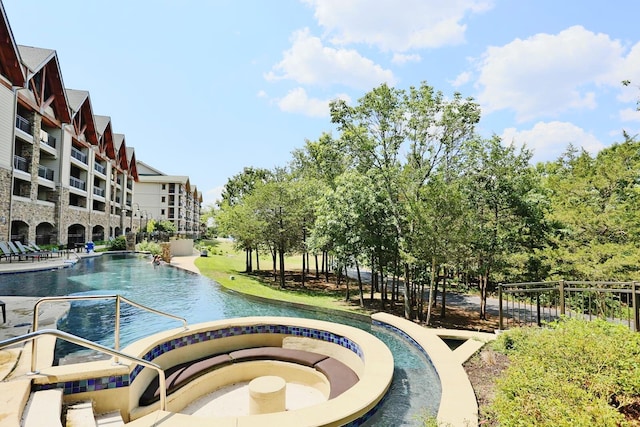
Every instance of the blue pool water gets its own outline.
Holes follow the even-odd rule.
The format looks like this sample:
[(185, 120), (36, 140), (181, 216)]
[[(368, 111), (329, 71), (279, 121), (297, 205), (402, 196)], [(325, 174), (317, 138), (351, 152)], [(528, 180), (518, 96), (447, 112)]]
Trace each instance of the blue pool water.
[[(395, 362), (394, 377), (391, 389), (380, 411), (364, 425), (371, 426), (420, 426), (418, 417), (425, 412), (435, 414), (439, 405), (441, 391), (437, 374), (425, 356), (399, 336), (369, 323), (333, 315), (251, 300), (222, 288), (215, 282), (202, 276), (167, 266), (154, 269), (147, 256), (118, 254), (83, 259), (72, 267), (51, 271), (0, 275), (0, 295), (35, 296), (119, 294), (142, 305), (185, 318), (189, 324), (234, 317), (263, 315), (304, 317), (349, 324), (371, 333), (382, 340), (392, 351)], [(66, 317), (59, 322), (58, 328), (113, 348), (115, 302), (92, 301), (74, 302)], [(178, 322), (123, 304), (121, 308), (121, 348), (142, 337), (167, 329), (181, 326)], [(72, 346), (63, 343), (57, 347), (58, 356), (78, 350)]]

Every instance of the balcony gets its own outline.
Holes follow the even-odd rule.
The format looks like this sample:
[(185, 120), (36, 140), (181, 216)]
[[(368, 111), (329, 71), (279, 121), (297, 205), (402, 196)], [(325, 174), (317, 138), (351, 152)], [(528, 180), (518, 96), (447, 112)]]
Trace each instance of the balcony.
[(56, 148), (57, 139), (53, 136), (48, 134), (45, 130), (41, 130), (40, 135), (40, 141), (53, 148)]
[(71, 151), (71, 156), (81, 162), (85, 164), (87, 164), (87, 155), (83, 153), (78, 149), (72, 146)]
[(106, 167), (98, 163), (95, 163), (94, 165), (94, 169), (98, 172), (104, 175), (106, 175)]
[(31, 124), (27, 119), (19, 115), (16, 115), (16, 128), (17, 128), (30, 135), (32, 135)]
[(97, 187), (94, 187), (93, 190), (93, 194), (98, 196), (103, 197), (105, 196), (105, 190), (101, 188)]
[(86, 191), (86, 182), (72, 176), (70, 178), (70, 186), (77, 188), (81, 190)]
[(26, 159), (22, 157), (15, 155), (14, 156), (14, 168), (21, 171), (29, 173), (28, 167), (28, 163)]
[(44, 166), (39, 166), (38, 169), (38, 176), (45, 179), (52, 181), (54, 180), (54, 170), (48, 168)]

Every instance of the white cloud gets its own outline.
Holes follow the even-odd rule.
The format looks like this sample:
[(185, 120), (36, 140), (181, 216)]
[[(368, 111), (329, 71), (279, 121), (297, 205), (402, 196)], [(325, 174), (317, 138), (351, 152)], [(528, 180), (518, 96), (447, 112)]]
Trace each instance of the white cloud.
[[(309, 98), (306, 92), (303, 88), (297, 88), (292, 90), (283, 98), (277, 101), (277, 104), (281, 110), (288, 112), (304, 114), (304, 115), (312, 117), (329, 117), (329, 104), (331, 100), (325, 100), (314, 98)], [(350, 98), (346, 95), (338, 95), (331, 99), (343, 99), (348, 102), (350, 102)]]
[(620, 111), (620, 120), (624, 122), (640, 122), (640, 111), (634, 108), (628, 108)]
[(445, 2), (438, 0), (404, 0), (400, 3), (396, 0), (303, 0), (315, 9), (315, 17), (319, 25), (325, 28), (333, 43), (343, 45), (358, 43), (373, 45), (384, 51), (404, 52), (413, 49), (433, 48), (463, 43), (467, 26), (461, 23), (467, 14), (483, 12), (493, 7), (494, 0), (449, 0)]
[(477, 98), (482, 105), (484, 113), (504, 109), (515, 110), (518, 121), (525, 121), (540, 117), (556, 117), (561, 113), (569, 110), (592, 109), (596, 107), (596, 99), (594, 91), (600, 85), (620, 86), (620, 80), (615, 73), (623, 64), (624, 47), (618, 41), (610, 39), (608, 35), (593, 33), (580, 26), (573, 26), (556, 35), (546, 34), (538, 34), (525, 40), (517, 39), (503, 47), (491, 47), (486, 50), (478, 65), (480, 76), (477, 84), (482, 89)]
[(640, 97), (640, 43), (638, 43), (632, 47), (616, 77), (618, 81), (628, 80), (632, 83), (627, 87), (623, 87), (620, 82), (621, 90), (618, 100), (627, 103), (635, 103)]
[(405, 54), (395, 53), (392, 58), (392, 62), (396, 64), (404, 64), (410, 62), (420, 62), (422, 57), (418, 54)]
[(336, 49), (324, 46), (320, 38), (311, 36), (307, 28), (294, 33), (291, 48), (284, 52), (282, 61), (274, 66), (272, 71), (264, 77), (270, 81), (286, 79), (305, 85), (325, 85), (338, 84), (353, 88), (368, 89), (386, 82), (390, 85), (395, 85), (395, 78), (391, 70), (386, 70), (369, 59), (362, 56), (355, 50), (343, 49)]
[(593, 135), (586, 132), (581, 128), (571, 123), (565, 122), (554, 121), (552, 122), (538, 122), (529, 130), (518, 130), (514, 128), (506, 128), (501, 136), (502, 140), (505, 144), (514, 144), (519, 147), (524, 145), (533, 151), (532, 162), (545, 161), (552, 161), (558, 159), (570, 143), (577, 148), (581, 147), (593, 155), (598, 152), (605, 146)]
[(471, 72), (463, 72), (458, 75), (455, 80), (451, 81), (450, 82), (451, 85), (456, 88), (461, 86), (467, 83), (471, 80), (472, 74)]
[(268, 97), (267, 92), (263, 90), (259, 90), (257, 94), (255, 95), (259, 98), (266, 98)]

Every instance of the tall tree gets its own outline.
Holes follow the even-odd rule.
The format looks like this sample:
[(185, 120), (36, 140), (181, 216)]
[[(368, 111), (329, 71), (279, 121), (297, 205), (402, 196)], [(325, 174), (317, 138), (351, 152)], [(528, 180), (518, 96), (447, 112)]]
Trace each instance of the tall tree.
[(640, 198), (640, 143), (628, 137), (624, 142), (604, 149), (595, 157), (584, 151), (569, 150), (558, 161), (548, 163), (543, 167), (554, 210), (549, 219), (559, 225), (551, 244), (545, 251), (550, 277), (555, 279), (602, 280), (639, 280), (640, 270), (637, 260), (640, 256), (640, 213), (637, 208)]
[(468, 227), (470, 231), (469, 244), (473, 253), (479, 284), (481, 298), (480, 317), (486, 320), (486, 300), (492, 275), (503, 267), (509, 254), (530, 249), (526, 243), (531, 233), (540, 233), (543, 225), (537, 221), (544, 217), (538, 212), (541, 207), (538, 199), (541, 193), (535, 170), (529, 163), (532, 154), (526, 149), (518, 150), (512, 145), (504, 146), (498, 136), (486, 141), (480, 139), (475, 145), (471, 145), (469, 150), (465, 188), (469, 205)]
[(460, 94), (454, 94), (452, 99), (446, 100), (443, 94), (422, 82), (420, 87), (411, 87), (408, 92), (388, 87), (385, 83), (365, 95), (354, 108), (341, 101), (331, 103), (332, 122), (338, 125), (341, 137), (354, 162), (356, 168), (361, 171), (372, 170), (375, 174), (392, 220), (398, 249), (405, 267), (405, 284), (404, 288), (405, 316), (409, 318), (413, 317), (413, 301), (411, 297), (416, 294), (409, 273), (416, 261), (412, 238), (420, 224), (411, 207), (419, 201), (421, 188), (429, 181), (431, 174), (437, 166), (459, 150), (462, 145), (473, 135), (474, 128), (480, 117), (479, 106), (471, 99), (463, 99)]

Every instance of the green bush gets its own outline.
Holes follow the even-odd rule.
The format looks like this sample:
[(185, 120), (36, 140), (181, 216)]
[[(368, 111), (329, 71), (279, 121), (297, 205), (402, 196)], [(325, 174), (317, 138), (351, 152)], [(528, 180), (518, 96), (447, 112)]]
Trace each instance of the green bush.
[(108, 242), (107, 246), (108, 246), (109, 250), (117, 251), (118, 250), (126, 250), (126, 237), (124, 236), (118, 236), (118, 237)]
[(551, 427), (610, 426), (628, 426), (619, 408), (637, 400), (640, 395), (640, 335), (631, 331), (626, 327), (600, 320), (590, 322), (574, 319), (564, 319), (551, 324), (549, 328), (519, 328), (502, 333), (493, 347), (509, 355), (511, 363), (503, 375), (497, 382), (496, 396), (488, 411), (490, 416), (501, 426), (547, 426)]
[(154, 255), (161, 254), (162, 250), (160, 245), (158, 243), (154, 242), (150, 242), (146, 240), (145, 240), (137, 245), (137, 250), (140, 251), (145, 252), (149, 252)]

